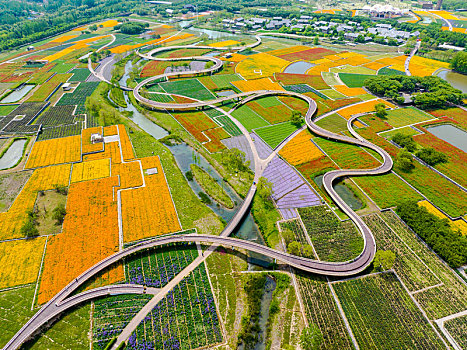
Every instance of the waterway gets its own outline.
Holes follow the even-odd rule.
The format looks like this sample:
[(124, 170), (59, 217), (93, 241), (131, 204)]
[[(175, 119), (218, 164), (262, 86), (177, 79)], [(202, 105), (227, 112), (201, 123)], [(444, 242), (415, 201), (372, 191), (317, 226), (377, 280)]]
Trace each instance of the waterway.
[(20, 139), (14, 141), (0, 159), (0, 170), (8, 169), (14, 166), (19, 162), (22, 157), (25, 145), (26, 145), (27, 141), (26, 139)]
[(270, 306), (272, 301), (273, 293), (276, 287), (276, 283), (273, 278), (267, 275), (263, 295), (261, 301), (261, 311), (259, 321), (259, 325), (261, 330), (259, 334), (260, 338), (259, 342), (255, 345), (255, 350), (266, 350), (266, 339), (267, 323), (269, 316)]
[[(348, 187), (341, 182), (333, 183), (333, 188), (337, 193), (352, 210), (358, 210), (363, 207), (363, 203)], [(323, 174), (314, 178), (315, 183), (324, 191), (323, 182)]]
[(463, 93), (467, 93), (467, 75), (465, 75), (448, 70), (442, 70), (436, 75), (439, 77), (445, 80), (449, 83), (455, 88), (460, 89)]
[(0, 101), (2, 103), (12, 103), (16, 102), (20, 100), (29, 92), (34, 88), (34, 85), (24, 85), (19, 89), (13, 91)]
[(311, 63), (303, 61), (299, 61), (291, 64), (285, 68), (284, 73), (300, 74), (304, 74), (311, 68), (316, 65)]
[(452, 125), (446, 124), (441, 125), (433, 126), (425, 128), (432, 134), (441, 139), (460, 149), (465, 152), (467, 152), (467, 133), (463, 130)]

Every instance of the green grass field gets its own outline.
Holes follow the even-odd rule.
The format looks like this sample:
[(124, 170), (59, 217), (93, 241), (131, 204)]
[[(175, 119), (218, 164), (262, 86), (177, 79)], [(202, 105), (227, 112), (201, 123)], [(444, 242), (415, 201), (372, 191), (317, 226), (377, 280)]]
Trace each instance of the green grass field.
[(316, 122), (317, 125), (325, 129), (336, 133), (345, 130), (347, 130), (347, 120), (337, 114), (333, 114), (320, 120)]
[(74, 74), (73, 75), (70, 79), (69, 81), (72, 82), (83, 82), (89, 77), (90, 73), (90, 71), (86, 68), (78, 68), (73, 70), (70, 72)]
[(322, 75), (323, 79), (327, 85), (331, 86), (332, 85), (339, 85), (341, 84), (336, 78), (334, 74), (329, 72), (322, 72)]
[(345, 98), (347, 97), (343, 94), (333, 89), (328, 89), (324, 90), (320, 90), (320, 92), (329, 98), (334, 99), (338, 99)]
[(291, 134), (299, 128), (295, 125), (290, 122), (284, 122), (286, 123), (277, 124), (258, 129), (254, 130), (271, 148), (275, 148), (286, 138)]
[(376, 71), (366, 67), (358, 66), (344, 65), (344, 66), (337, 68), (339, 67), (330, 68), (330, 72), (335, 73), (344, 73), (359, 74), (372, 75), (376, 75)]
[(351, 88), (364, 86), (364, 81), (369, 78), (373, 77), (373, 75), (358, 74), (346, 73), (339, 73), (339, 77), (347, 86)]
[(265, 126), (270, 125), (268, 122), (261, 117), (248, 106), (243, 105), (232, 113), (232, 116), (236, 118), (242, 125), (244, 125), (247, 130), (250, 131), (253, 129), (258, 128)]
[(404, 72), (397, 70), (385, 67), (383, 67), (378, 71), (378, 75), (405, 75), (405, 72)]
[(269, 96), (271, 97), (267, 97), (254, 100), (260, 105), (265, 108), (266, 108), (283, 105), (282, 104), (276, 97)]
[(433, 116), (413, 107), (409, 107), (407, 108), (403, 108), (392, 110), (388, 110), (388, 115), (386, 116), (387, 120), (386, 121), (395, 128), (418, 123), (431, 119), (435, 119)]
[(235, 81), (242, 80), (237, 74), (221, 74), (219, 75), (214, 75), (210, 77), (215, 84), (220, 88), (228, 88), (232, 86), (231, 82)]
[(229, 117), (222, 115), (214, 118), (217, 122), (223, 126), (224, 130), (228, 132), (229, 134), (233, 136), (238, 136), (243, 134), (240, 130)]
[(4, 106), (0, 106), (0, 116), (5, 116), (7, 115), (16, 108), (19, 106), (17, 105), (2, 105)]
[(384, 137), (387, 139), (391, 139), (395, 134), (400, 133), (404, 135), (405, 136), (413, 136), (419, 134), (417, 131), (412, 128), (408, 126), (406, 126), (404, 127), (387, 131), (380, 133), (379, 135)]
[(333, 286), (346, 315), (356, 339), (361, 349), (440, 349), (444, 347), (442, 341), (436, 334), (428, 321), (404, 289), (402, 285), (393, 273), (383, 273), (334, 284)]
[(183, 95), (192, 98), (200, 100), (209, 100), (214, 98), (215, 96), (207, 89), (196, 79), (186, 79), (188, 80), (183, 80), (171, 82), (164, 82), (159, 84), (165, 91), (169, 93)]
[(72, 69), (76, 64), (72, 63), (59, 63), (51, 69), (50, 70), (51, 72), (62, 73), (66, 73)]

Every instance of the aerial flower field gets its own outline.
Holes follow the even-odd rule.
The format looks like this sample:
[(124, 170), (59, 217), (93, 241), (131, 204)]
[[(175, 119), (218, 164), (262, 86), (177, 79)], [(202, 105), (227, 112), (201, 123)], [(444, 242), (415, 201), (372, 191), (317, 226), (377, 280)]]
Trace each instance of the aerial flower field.
[(77, 162), (81, 160), (81, 135), (67, 137), (36, 142), (34, 145), (30, 155), (26, 164), (26, 168), (34, 168), (63, 163)]

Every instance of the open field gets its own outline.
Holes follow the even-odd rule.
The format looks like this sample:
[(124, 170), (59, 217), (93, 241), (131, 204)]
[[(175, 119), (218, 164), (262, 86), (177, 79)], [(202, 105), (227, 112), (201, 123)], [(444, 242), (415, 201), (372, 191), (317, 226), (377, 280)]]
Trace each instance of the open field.
[(235, 110), (232, 114), (248, 131), (261, 127), (269, 125), (269, 123), (261, 117), (249, 107), (244, 105), (239, 108)]
[(71, 136), (69, 137), (36, 142), (34, 145), (31, 153), (26, 164), (26, 168), (34, 168), (51, 165), (65, 163), (81, 161), (81, 136)]
[(238, 64), (235, 69), (236, 73), (240, 74), (243, 78), (248, 79), (255, 79), (273, 76), (275, 72), (279, 72), (290, 63), (283, 59), (271, 55), (266, 53), (260, 53), (249, 56)]
[(388, 115), (386, 116), (387, 122), (391, 125), (396, 128), (408, 125), (416, 124), (427, 120), (434, 119), (431, 115), (413, 107), (407, 107), (409, 108), (404, 108), (388, 110)]
[(214, 98), (214, 95), (208, 90), (196, 79), (188, 79), (186, 80), (182, 80), (170, 82), (164, 82), (159, 84), (167, 93), (176, 94), (182, 94), (182, 95), (200, 100), (209, 100)]
[(284, 158), (292, 165), (297, 165), (305, 163), (324, 156), (324, 155), (318, 148), (315, 144), (311, 142), (312, 135), (308, 130), (304, 130), (297, 135), (284, 146), (281, 150), (279, 154)]
[(294, 124), (290, 122), (285, 122), (283, 123), (264, 127), (254, 130), (271, 148), (275, 148), (286, 138), (299, 128)]

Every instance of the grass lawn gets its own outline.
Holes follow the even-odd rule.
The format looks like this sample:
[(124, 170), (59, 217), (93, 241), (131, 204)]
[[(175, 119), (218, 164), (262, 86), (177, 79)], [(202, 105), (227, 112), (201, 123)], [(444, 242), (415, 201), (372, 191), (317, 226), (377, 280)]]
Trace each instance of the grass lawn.
[(408, 126), (405, 126), (405, 127), (394, 129), (380, 133), (379, 135), (385, 137), (386, 139), (390, 139), (391, 138), (398, 133), (400, 133), (404, 135), (405, 136), (413, 136), (419, 134), (419, 133), (412, 128)]
[(330, 68), (330, 72), (335, 73), (344, 73), (359, 74), (372, 75), (376, 75), (376, 71), (366, 67), (358, 66), (345, 65), (341, 67), (338, 67)]
[(335, 85), (339, 85), (341, 84), (337, 79), (334, 74), (335, 73), (326, 72), (322, 72), (322, 77), (326, 84), (330, 86)]
[(392, 110), (388, 110), (388, 115), (386, 116), (387, 120), (386, 121), (395, 128), (408, 125), (415, 124), (432, 119), (436, 119), (431, 115), (413, 107), (409, 107), (407, 108), (403, 108)]
[(270, 124), (249, 107), (244, 105), (232, 112), (232, 116), (236, 118), (242, 125), (244, 125), (247, 130), (250, 131), (253, 129), (258, 128), (269, 125)]
[(287, 137), (298, 129), (298, 127), (290, 122), (286, 122), (284, 123), (278, 124), (265, 127), (254, 130), (271, 148), (275, 148)]
[(339, 92), (333, 89), (327, 89), (325, 90), (321, 90), (320, 92), (329, 98), (334, 99), (346, 98), (346, 96)]
[(17, 105), (2, 105), (4, 106), (0, 106), (0, 116), (5, 116), (9, 114), (11, 112), (16, 108), (19, 106)]
[(347, 86), (351, 88), (364, 86), (364, 81), (369, 78), (373, 77), (373, 75), (358, 74), (346, 73), (339, 73), (339, 77)]
[(215, 96), (208, 90), (196, 79), (186, 79), (188, 80), (183, 80), (171, 82), (164, 82), (159, 84), (167, 93), (177, 94), (200, 100), (209, 100), (214, 98)]
[(397, 70), (385, 67), (383, 67), (378, 71), (378, 75), (405, 75), (405, 72), (404, 72)]
[(72, 69), (72, 68), (77, 65), (73, 63), (59, 63), (56, 65), (51, 69), (50, 70), (51, 72), (62, 73), (66, 73)]
[(397, 348), (414, 349), (439, 349), (443, 347), (443, 343), (416, 305), (404, 289), (402, 285), (393, 273), (383, 273), (385, 274), (374, 275), (334, 284), (334, 288), (360, 348), (366, 348), (393, 349)]
[(273, 96), (268, 96), (270, 97), (267, 97), (256, 99), (255, 100), (258, 104), (265, 108), (273, 107), (282, 105), (282, 104), (277, 98)]
[(210, 77), (213, 82), (219, 87), (217, 88), (227, 88), (231, 87), (231, 82), (234, 81), (243, 80), (236, 74), (221, 74), (217, 75), (214, 75)]
[(317, 125), (327, 130), (337, 133), (344, 130), (347, 130), (347, 120), (337, 114), (333, 114), (320, 120), (316, 122)]
[(45, 235), (55, 234), (60, 232), (62, 226), (56, 224), (56, 220), (53, 219), (53, 211), (57, 206), (61, 205), (66, 206), (66, 195), (61, 194), (53, 190), (50, 191), (44, 191), (43, 195), (39, 194), (36, 200), (37, 213), (38, 217), (37, 216), (38, 227), (40, 234)]

